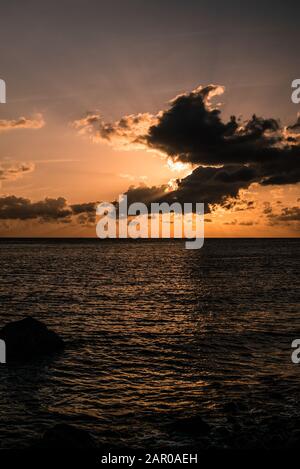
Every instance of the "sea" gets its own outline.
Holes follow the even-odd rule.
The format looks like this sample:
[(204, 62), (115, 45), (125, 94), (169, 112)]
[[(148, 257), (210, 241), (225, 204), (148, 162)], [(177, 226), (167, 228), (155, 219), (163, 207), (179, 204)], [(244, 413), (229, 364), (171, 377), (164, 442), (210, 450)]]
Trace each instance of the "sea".
[[(162, 240), (0, 239), (0, 327), (29, 315), (43, 322), (62, 337), (66, 344), (65, 350), (53, 355), (18, 364), (0, 365), (0, 448), (26, 448), (56, 423), (66, 423), (88, 431), (98, 443), (113, 447), (142, 448), (178, 448), (193, 444), (201, 448), (230, 448), (269, 447), (287, 444), (300, 434), (300, 365), (292, 362), (292, 342), (300, 337), (300, 239), (206, 239), (202, 250), (186, 250), (183, 240)], [(197, 425), (180, 425), (191, 421), (203, 421), (209, 425), (209, 432), (197, 431)]]

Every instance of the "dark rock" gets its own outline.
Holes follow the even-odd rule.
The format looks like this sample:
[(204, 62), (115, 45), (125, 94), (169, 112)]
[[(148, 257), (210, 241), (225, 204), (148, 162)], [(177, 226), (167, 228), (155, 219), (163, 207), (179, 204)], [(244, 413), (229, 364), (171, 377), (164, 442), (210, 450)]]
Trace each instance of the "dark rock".
[(10, 323), (3, 327), (0, 332), (0, 339), (4, 340), (6, 345), (6, 361), (8, 362), (18, 360), (28, 360), (33, 358), (37, 358), (42, 355), (58, 351), (64, 348), (64, 342), (56, 333), (50, 330), (41, 322), (31, 317), (28, 317), (24, 319)]
[(96, 443), (89, 433), (84, 430), (75, 427), (67, 424), (58, 424), (53, 427), (47, 430), (42, 438), (35, 446), (40, 448), (44, 448), (75, 449), (92, 449), (97, 447)]
[(183, 418), (177, 420), (171, 424), (171, 429), (177, 432), (185, 433), (196, 436), (204, 436), (209, 434), (211, 429), (209, 424), (203, 420), (200, 416), (193, 416), (189, 417)]

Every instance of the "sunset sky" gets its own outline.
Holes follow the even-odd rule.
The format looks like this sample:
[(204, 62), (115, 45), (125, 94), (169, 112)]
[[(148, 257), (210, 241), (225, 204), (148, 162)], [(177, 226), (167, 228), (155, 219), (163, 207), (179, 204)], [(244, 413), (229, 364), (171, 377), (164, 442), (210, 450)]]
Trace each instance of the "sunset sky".
[(95, 236), (95, 202), (112, 201), (125, 191), (134, 200), (149, 202), (159, 200), (197, 201), (206, 203), (206, 236), (299, 236), (300, 218), (300, 121), (295, 125), (300, 107), (291, 102), (291, 82), (300, 77), (299, 32), (300, 4), (295, 1), (278, 1), (244, 2), (231, 0), (214, 4), (207, 0), (137, 1), (97, 0), (23, 1), (9, 0), (0, 3), (0, 76), (7, 84), (7, 103), (0, 106), (0, 236)]

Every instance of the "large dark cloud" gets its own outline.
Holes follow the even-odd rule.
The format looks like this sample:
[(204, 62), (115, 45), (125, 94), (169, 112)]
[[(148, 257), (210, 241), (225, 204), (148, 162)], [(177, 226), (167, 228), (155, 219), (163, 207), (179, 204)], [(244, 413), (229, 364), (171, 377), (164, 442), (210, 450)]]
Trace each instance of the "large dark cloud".
[[(222, 122), (220, 110), (212, 107), (210, 103), (211, 96), (218, 91), (218, 87), (211, 85), (204, 88), (199, 88), (191, 93), (179, 96), (171, 103), (171, 107), (160, 115), (157, 124), (150, 127), (147, 137), (147, 141), (150, 146), (165, 152), (175, 160), (200, 165), (237, 165), (235, 173), (245, 173), (247, 179), (250, 183), (255, 181), (264, 184), (293, 184), (300, 181), (300, 142), (295, 133), (300, 121), (286, 129), (282, 127), (278, 120), (271, 118), (266, 119), (253, 115), (249, 121), (241, 123), (233, 115), (228, 122)], [(223, 169), (219, 170), (220, 177), (216, 175), (216, 180), (224, 182)], [(232, 183), (230, 176), (226, 179), (228, 184)], [(201, 174), (199, 182), (202, 183), (202, 172)], [(242, 177), (241, 181), (246, 181)]]
[(37, 220), (41, 222), (63, 222), (70, 223), (76, 216), (79, 223), (87, 223), (95, 221), (96, 207), (96, 203), (86, 203), (82, 204), (68, 205), (67, 201), (63, 197), (53, 198), (47, 198), (43, 200), (35, 202), (25, 198), (12, 195), (0, 197), (0, 220)]
[[(189, 94), (180, 95), (172, 101), (169, 109), (161, 113), (156, 124), (151, 126), (146, 138), (149, 146), (159, 149), (176, 159), (185, 162), (204, 165), (212, 165), (262, 163), (265, 161), (269, 161), (278, 155), (279, 145), (285, 143), (288, 151), (288, 143), (277, 120), (260, 118), (255, 115), (247, 122), (239, 122), (235, 116), (231, 116), (228, 122), (222, 122), (220, 109), (212, 107), (210, 100), (215, 94), (219, 94), (221, 88), (214, 85), (210, 85), (204, 88), (200, 87)], [(285, 150), (282, 146), (281, 151)]]
[[(153, 116), (147, 114), (148, 130), (139, 134), (141, 127), (134, 121), (141, 122), (141, 115), (125, 117), (116, 123), (106, 124), (93, 120), (94, 129), (90, 123), (81, 122), (81, 127), (87, 125), (88, 131), (110, 143), (121, 135), (127, 141), (127, 145), (139, 143), (150, 149), (162, 152), (174, 160), (196, 166), (192, 174), (178, 182), (177, 189), (170, 193), (161, 195), (165, 186), (145, 189), (137, 188), (130, 188), (128, 194), (132, 200), (140, 200), (142, 191), (145, 195), (145, 201), (152, 200), (155, 193), (159, 194), (159, 200), (177, 200), (183, 202), (204, 202), (208, 205), (217, 204), (225, 204), (228, 197), (237, 197), (240, 189), (249, 187), (254, 182), (264, 185), (274, 185), (295, 184), (300, 181), (300, 121), (284, 129), (279, 120), (272, 118), (265, 118), (254, 115), (247, 121), (242, 121), (233, 116), (227, 121), (222, 121), (220, 109), (211, 105), (211, 99), (224, 91), (223, 87), (210, 85), (179, 96), (172, 100), (168, 109)], [(103, 134), (103, 128), (109, 129), (108, 133)]]

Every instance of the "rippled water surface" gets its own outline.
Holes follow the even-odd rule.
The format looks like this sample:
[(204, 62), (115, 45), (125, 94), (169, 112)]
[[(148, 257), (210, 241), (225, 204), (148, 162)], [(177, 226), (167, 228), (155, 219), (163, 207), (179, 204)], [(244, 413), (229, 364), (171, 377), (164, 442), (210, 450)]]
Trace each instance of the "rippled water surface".
[[(1, 325), (31, 315), (43, 321), (62, 336), (67, 343), (65, 351), (50, 358), (44, 358), (26, 365), (12, 366), (0, 365), (0, 439), (2, 447), (23, 447), (55, 423), (70, 423), (90, 431), (99, 442), (137, 447), (148, 447), (182, 445), (195, 441), (207, 446), (243, 445), (243, 439), (255, 438), (264, 441), (277, 418), (285, 422), (287, 432), (300, 417), (300, 367), (291, 363), (291, 341), (300, 337), (299, 276), (300, 240), (207, 240), (203, 249), (192, 251), (185, 249), (182, 241), (34, 242), (0, 242), (0, 273)], [(212, 431), (208, 437), (177, 431), (173, 424), (181, 417), (199, 415), (211, 425)], [(235, 439), (238, 432), (240, 443)]]

